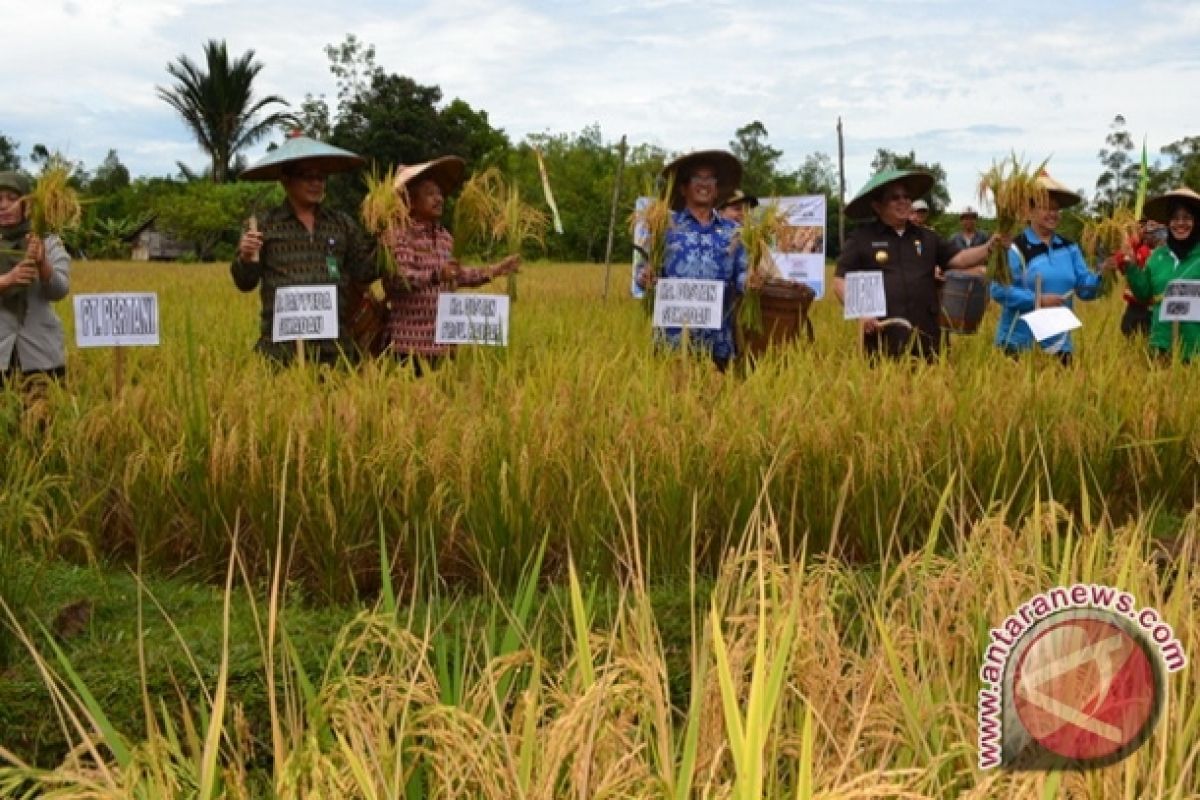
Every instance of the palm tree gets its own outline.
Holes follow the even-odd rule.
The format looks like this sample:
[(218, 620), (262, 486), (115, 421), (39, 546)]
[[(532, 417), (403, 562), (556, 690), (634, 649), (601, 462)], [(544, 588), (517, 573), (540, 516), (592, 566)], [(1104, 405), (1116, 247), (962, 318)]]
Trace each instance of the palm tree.
[(252, 49), (231, 63), (225, 41), (210, 40), (204, 47), (207, 72), (184, 54), (167, 66), (167, 71), (177, 81), (171, 88), (157, 87), (158, 96), (177, 110), (211, 160), (211, 177), (217, 183), (227, 182), (231, 178), (232, 164), (240, 151), (254, 144), (276, 126), (292, 123), (295, 118), (288, 112), (276, 112), (257, 120), (256, 115), (272, 104), (289, 105), (280, 97), (274, 94), (255, 101), (252, 90), (253, 81), (264, 66), (255, 60)]

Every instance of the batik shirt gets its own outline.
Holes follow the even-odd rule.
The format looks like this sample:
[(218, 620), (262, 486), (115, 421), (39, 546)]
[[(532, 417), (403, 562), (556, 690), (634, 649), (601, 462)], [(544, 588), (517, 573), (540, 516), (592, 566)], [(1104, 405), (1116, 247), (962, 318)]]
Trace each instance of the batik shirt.
[[(392, 351), (398, 354), (414, 355), (428, 358), (447, 355), (454, 347), (435, 343), (438, 298), (443, 290), (453, 291), (454, 287), (440, 282), (440, 270), (452, 261), (453, 237), (441, 224), (414, 223), (404, 231), (386, 238), (384, 244), (390, 248), (396, 265), (395, 275), (384, 276), (383, 283), (389, 304), (388, 333)], [(459, 267), (456, 285), (477, 287), (489, 281), (487, 270)]]
[(368, 285), (376, 279), (377, 273), (371, 244), (350, 216), (321, 206), (316, 208), (314, 226), (311, 232), (297, 217), (287, 201), (268, 212), (259, 220), (263, 243), (258, 263), (244, 262), (236, 258), (231, 267), (232, 278), (240, 290), (247, 292), (261, 286), (260, 338), (256, 346), (258, 351), (278, 361), (289, 362), (295, 353), (293, 342), (272, 342), (276, 290), (281, 287), (328, 284), (337, 284), (339, 338), (308, 342), (305, 350), (326, 359), (336, 358), (339, 353), (353, 355), (354, 347), (349, 330), (350, 303), (348, 290), (352, 281)]
[[(721, 329), (689, 330), (689, 345), (707, 350), (714, 358), (727, 359), (737, 355), (733, 328), (735, 299), (745, 289), (747, 267), (745, 251), (737, 236), (738, 226), (714, 213), (709, 224), (702, 223), (686, 208), (672, 213), (672, 223), (666, 235), (665, 256), (661, 277), (718, 280), (725, 283)], [(683, 334), (680, 328), (666, 328), (658, 330), (658, 339), (672, 346), (679, 346)]]

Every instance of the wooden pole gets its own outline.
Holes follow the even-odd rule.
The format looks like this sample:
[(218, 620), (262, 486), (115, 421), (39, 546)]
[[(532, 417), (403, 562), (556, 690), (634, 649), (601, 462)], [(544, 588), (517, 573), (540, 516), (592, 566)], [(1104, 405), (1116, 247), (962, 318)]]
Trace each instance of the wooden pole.
[(1035, 310), (1042, 308), (1042, 275), (1040, 274), (1036, 276), (1035, 283)]
[(113, 375), (114, 385), (114, 399), (119, 398), (123, 391), (125, 364), (125, 348), (117, 345), (114, 349), (114, 371)]
[(623, 173), (627, 151), (627, 144), (626, 135), (623, 134), (619, 146), (619, 160), (614, 182), (605, 254), (605, 273), (603, 299), (608, 300), (611, 266), (611, 261), (615, 226), (622, 185)]
[[(258, 225), (256, 215), (252, 214), (249, 218), (247, 228), (249, 233), (258, 233)], [(260, 253), (256, 252), (255, 253), (250, 260), (251, 263), (259, 263), (260, 257)]]
[(837, 123), (839, 179), (839, 249), (844, 247), (845, 241), (845, 181), (844, 158), (844, 145), (842, 123), (839, 115)]

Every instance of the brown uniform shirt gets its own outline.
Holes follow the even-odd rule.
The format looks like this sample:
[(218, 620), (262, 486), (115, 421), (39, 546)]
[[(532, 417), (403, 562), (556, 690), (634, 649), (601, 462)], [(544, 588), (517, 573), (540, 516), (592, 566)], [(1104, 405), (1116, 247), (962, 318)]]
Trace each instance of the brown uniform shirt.
[(836, 265), (835, 276), (842, 277), (852, 271), (881, 271), (883, 276), (888, 318), (904, 318), (914, 327), (911, 333), (902, 326), (889, 326), (880, 333), (867, 338), (866, 345), (869, 352), (882, 350), (891, 356), (906, 352), (916, 343), (928, 356), (936, 353), (941, 339), (939, 325), (939, 296), (940, 282), (935, 279), (935, 267), (945, 268), (955, 253), (955, 249), (932, 229), (908, 223), (901, 234), (876, 219), (852, 231)]
[(350, 310), (349, 290), (351, 283), (370, 284), (378, 275), (372, 245), (352, 218), (343, 213), (319, 205), (316, 212), (314, 229), (311, 233), (296, 216), (286, 199), (283, 204), (265, 214), (260, 223), (263, 240), (259, 263), (248, 263), (236, 258), (230, 267), (233, 280), (239, 289), (246, 292), (261, 288), (260, 336), (255, 349), (271, 358), (286, 363), (295, 355), (295, 345), (291, 342), (276, 343), (272, 341), (275, 295), (277, 287), (336, 283), (338, 290), (339, 339), (306, 342), (306, 352), (323, 361), (334, 361), (341, 353), (353, 358), (356, 354), (349, 326)]

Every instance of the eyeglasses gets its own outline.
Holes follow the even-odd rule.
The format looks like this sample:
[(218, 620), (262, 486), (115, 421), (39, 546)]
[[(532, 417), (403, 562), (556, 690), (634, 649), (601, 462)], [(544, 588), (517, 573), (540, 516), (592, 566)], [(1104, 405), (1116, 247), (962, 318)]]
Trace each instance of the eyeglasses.
[(888, 203), (895, 202), (910, 201), (913, 199), (909, 194), (902, 192), (898, 192), (894, 193), (889, 193), (883, 196), (883, 201)]
[(714, 185), (718, 182), (716, 176), (700, 175), (694, 175), (689, 177), (689, 182), (694, 185)]
[(1181, 222), (1194, 223), (1195, 219), (1193, 214), (1184, 209), (1178, 209), (1170, 216), (1170, 222)]

